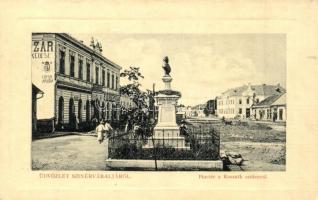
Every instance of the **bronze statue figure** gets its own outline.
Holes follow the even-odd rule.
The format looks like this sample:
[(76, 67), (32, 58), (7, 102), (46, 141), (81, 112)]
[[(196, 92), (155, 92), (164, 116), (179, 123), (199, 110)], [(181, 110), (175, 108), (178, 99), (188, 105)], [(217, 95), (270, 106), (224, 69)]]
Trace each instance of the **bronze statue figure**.
[(170, 75), (171, 69), (171, 68), (169, 64), (169, 60), (167, 56), (165, 56), (163, 60), (164, 61), (164, 65), (162, 66), (165, 72), (165, 76), (170, 76), (169, 73)]

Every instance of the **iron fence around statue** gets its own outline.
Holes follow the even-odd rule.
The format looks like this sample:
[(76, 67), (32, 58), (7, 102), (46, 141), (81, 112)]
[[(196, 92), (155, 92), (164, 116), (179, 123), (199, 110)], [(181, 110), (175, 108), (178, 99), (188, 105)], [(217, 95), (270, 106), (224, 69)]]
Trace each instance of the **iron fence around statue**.
[(147, 144), (152, 138), (144, 138), (136, 137), (133, 133), (117, 135), (118, 136), (111, 136), (109, 139), (108, 149), (108, 153), (110, 159), (132, 159), (155, 160), (219, 160), (220, 144), (220, 132), (212, 126), (206, 126), (198, 127), (192, 126), (187, 129), (187, 134), (181, 135), (185, 138), (186, 146), (187, 148), (172, 147), (168, 144), (172, 142), (171, 138), (167, 135), (166, 135), (160, 139), (156, 138), (156, 145), (151, 148), (146, 148)]

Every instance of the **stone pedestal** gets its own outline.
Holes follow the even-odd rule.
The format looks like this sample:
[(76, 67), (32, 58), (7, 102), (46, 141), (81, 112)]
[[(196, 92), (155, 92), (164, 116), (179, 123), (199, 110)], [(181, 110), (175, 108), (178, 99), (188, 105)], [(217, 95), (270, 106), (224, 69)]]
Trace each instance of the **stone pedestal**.
[(160, 93), (155, 96), (156, 104), (158, 107), (158, 121), (156, 126), (154, 129), (154, 133), (153, 138), (149, 139), (147, 147), (151, 148), (154, 146), (161, 146), (168, 147), (179, 148), (190, 149), (186, 145), (184, 137), (180, 136), (179, 128), (176, 122), (176, 110), (177, 100), (181, 97), (171, 92), (169, 95), (169, 91), (171, 91), (171, 83), (172, 79), (171, 76), (165, 75), (162, 79), (165, 84), (165, 89), (166, 93)]
[(171, 84), (172, 80), (173, 80), (171, 76), (167, 75), (165, 75), (165, 77), (164, 75), (162, 79), (165, 84), (165, 90), (171, 90)]

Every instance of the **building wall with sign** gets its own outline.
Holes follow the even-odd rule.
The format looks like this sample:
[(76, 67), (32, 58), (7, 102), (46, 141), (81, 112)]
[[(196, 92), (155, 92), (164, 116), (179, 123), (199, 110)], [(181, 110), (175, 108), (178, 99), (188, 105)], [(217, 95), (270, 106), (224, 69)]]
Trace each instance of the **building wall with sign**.
[(31, 54), (32, 62), (32, 83), (44, 93), (43, 97), (37, 101), (37, 119), (47, 119), (54, 118), (54, 102), (55, 96), (54, 92), (55, 82), (55, 41), (53, 37), (47, 36), (48, 37), (40, 36), (36, 36), (32, 38), (32, 51), (31, 49), (32, 55)]
[[(89, 47), (80, 41), (67, 34), (61, 33), (33, 33), (32, 38), (33, 42), (44, 38), (49, 41), (53, 41), (54, 45), (53, 51), (49, 61), (52, 62), (52, 70), (53, 82), (47, 90), (39, 87), (45, 94), (48, 93), (49, 100), (44, 100), (46, 108), (37, 107), (38, 113), (46, 109), (50, 111), (50, 116), (54, 118), (55, 123), (58, 129), (77, 129), (78, 124), (90, 123), (94, 118), (98, 121), (103, 118), (111, 121), (119, 118), (115, 112), (120, 104), (120, 97), (119, 92), (120, 84), (119, 80), (121, 67), (111, 61), (102, 55), (101, 50), (94, 47)], [(41, 78), (39, 70), (33, 70), (32, 79), (33, 84), (35, 79)], [(39, 64), (34, 62), (31, 67), (37, 69)]]

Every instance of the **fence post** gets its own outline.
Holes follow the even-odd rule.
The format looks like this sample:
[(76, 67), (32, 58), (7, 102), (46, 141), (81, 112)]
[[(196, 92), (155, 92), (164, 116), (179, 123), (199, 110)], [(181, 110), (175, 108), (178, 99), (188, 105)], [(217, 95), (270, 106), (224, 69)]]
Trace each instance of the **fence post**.
[(155, 134), (153, 132), (152, 137), (153, 147), (153, 151), (155, 163), (155, 170), (157, 171), (158, 170), (157, 165), (157, 160), (156, 147), (153, 135)]

